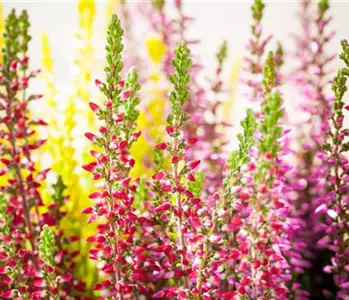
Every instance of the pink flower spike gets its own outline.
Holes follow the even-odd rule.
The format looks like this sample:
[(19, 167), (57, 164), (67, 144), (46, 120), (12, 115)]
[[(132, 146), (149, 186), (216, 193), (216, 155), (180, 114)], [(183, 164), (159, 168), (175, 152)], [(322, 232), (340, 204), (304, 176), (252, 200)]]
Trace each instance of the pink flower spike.
[(349, 105), (346, 105), (344, 108), (349, 111)]

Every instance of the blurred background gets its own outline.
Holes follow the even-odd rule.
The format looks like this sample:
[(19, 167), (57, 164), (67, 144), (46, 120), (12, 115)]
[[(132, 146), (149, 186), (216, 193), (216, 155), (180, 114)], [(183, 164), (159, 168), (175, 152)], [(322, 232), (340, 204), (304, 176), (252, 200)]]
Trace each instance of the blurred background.
[[(53, 63), (52, 69), (59, 98), (66, 99), (73, 91), (74, 79), (79, 71), (79, 67), (74, 62), (78, 48), (84, 47), (82, 41), (77, 38), (77, 34), (81, 33), (81, 15), (79, 16), (79, 1), (37, 1), (23, 0), (21, 1), (3, 1), (3, 12), (5, 16), (12, 8), (28, 10), (31, 22), (31, 33), (33, 37), (29, 52), (33, 67), (42, 67), (42, 36), (43, 32), (47, 33), (52, 51)], [(214, 1), (182, 0), (185, 14), (195, 19), (189, 30), (190, 37), (201, 41), (200, 45), (192, 46), (193, 51), (200, 56), (200, 60), (205, 68), (201, 75), (210, 74), (215, 66), (215, 53), (224, 39), (228, 41), (228, 61), (225, 66), (225, 77), (228, 82), (231, 78), (231, 73), (245, 53), (245, 46), (249, 38), (251, 18), (250, 8), (252, 1)], [(281, 41), (286, 52), (291, 51), (294, 44), (289, 34), (299, 32), (300, 28), (296, 13), (301, 1), (281, 1), (266, 1), (265, 15), (263, 19), (263, 27), (266, 34), (272, 33), (274, 37), (271, 43), (272, 49), (277, 41)], [(104, 62), (104, 46), (105, 28), (112, 9), (116, 14), (121, 1), (86, 1), (94, 11), (91, 20), (91, 52), (86, 63), (93, 72), (94, 79), (101, 75)], [(336, 35), (328, 47), (328, 53), (338, 53), (340, 49), (340, 39), (349, 37), (349, 1), (330, 1), (330, 13), (333, 18), (330, 28), (336, 31)], [(133, 33), (140, 47), (144, 46), (147, 39), (154, 37), (154, 33), (140, 16), (136, 14), (131, 17)], [(233, 123), (237, 124), (242, 117), (241, 112), (244, 108), (244, 101), (236, 101), (232, 117)], [(151, 2), (146, 0), (140, 1), (126, 1), (129, 10), (138, 11)], [(332, 66), (335, 70), (339, 64), (338, 58)], [(243, 87), (238, 85), (238, 94), (242, 93)], [(174, 5), (168, 5), (168, 11), (174, 10)], [(286, 69), (292, 67), (292, 63), (286, 63)], [(292, 101), (292, 92), (288, 97), (288, 101)], [(166, 1), (170, 4), (174, 1)]]

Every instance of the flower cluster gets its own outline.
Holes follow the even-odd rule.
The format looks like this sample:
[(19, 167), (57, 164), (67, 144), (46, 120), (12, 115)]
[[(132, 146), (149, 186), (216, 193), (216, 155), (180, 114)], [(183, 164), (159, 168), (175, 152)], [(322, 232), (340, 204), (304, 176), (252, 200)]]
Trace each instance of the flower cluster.
[[(200, 83), (197, 79), (203, 68), (198, 57), (194, 57), (194, 64), (190, 71), (191, 81), (189, 88), (191, 95), (190, 101), (185, 104), (184, 110), (191, 115), (191, 122), (183, 128), (185, 136), (189, 138), (195, 136), (198, 140), (194, 151), (189, 150), (186, 157), (193, 160), (199, 152), (202, 159), (202, 172), (205, 173), (205, 180), (204, 189), (207, 194), (213, 194), (216, 189), (222, 190), (222, 184), (223, 176), (217, 171), (223, 168), (227, 155), (225, 148), (227, 142), (222, 133), (226, 128), (230, 128), (230, 124), (221, 120), (220, 116), (222, 108), (222, 100), (226, 95), (226, 89), (223, 82), (222, 73), (228, 54), (227, 43), (223, 42), (218, 51), (216, 56), (217, 62), (215, 73), (206, 84), (207, 87)], [(152, 28), (161, 38), (167, 50), (161, 63), (165, 75), (169, 76), (173, 70), (171, 62), (174, 55), (173, 50), (179, 42), (183, 41), (188, 45), (198, 45), (201, 41), (190, 38), (188, 33), (191, 23), (195, 20), (191, 17), (184, 14), (183, 4), (180, 0), (174, 2), (175, 18), (168, 11), (171, 7), (163, 1), (153, 1), (152, 5), (147, 13), (148, 19)]]
[[(349, 241), (348, 236), (349, 164), (347, 156), (349, 131), (344, 125), (344, 113), (349, 107), (344, 101), (349, 73), (349, 43), (343, 39), (341, 59), (345, 65), (338, 72), (332, 83), (332, 94), (328, 89), (329, 83), (327, 67), (334, 57), (326, 55), (325, 46), (332, 37), (325, 29), (330, 20), (328, 0), (321, 0), (313, 14), (309, 0), (302, 2), (301, 20), (305, 36), (297, 37), (298, 45), (295, 58), (301, 62), (299, 68), (289, 76), (281, 75), (280, 68), (286, 59), (280, 46), (273, 52), (266, 51), (270, 37), (263, 39), (261, 25), (265, 4), (260, 0), (255, 0), (252, 6), (252, 37), (247, 47), (250, 51), (244, 81), (250, 89), (249, 100), (257, 100), (241, 122), (237, 148), (228, 155), (225, 148), (226, 140), (221, 131), (227, 125), (218, 120), (222, 96), (225, 92), (222, 72), (228, 53), (227, 42), (223, 43), (216, 56), (217, 66), (211, 81), (201, 84), (196, 81), (199, 65), (188, 46), (194, 42), (187, 39), (187, 30), (190, 18), (184, 15), (182, 1), (173, 2), (179, 17), (175, 19), (165, 12), (165, 1), (152, 1), (150, 16), (154, 30), (162, 34), (160, 54), (150, 53), (169, 80), (168, 96), (160, 95), (168, 117), (162, 121), (164, 134), (149, 143), (148, 170), (143, 173), (136, 169), (144, 155), (144, 148), (137, 154), (137, 142), (144, 133), (139, 128), (147, 92), (140, 89), (147, 84), (148, 73), (142, 68), (140, 80), (134, 67), (127, 68), (130, 62), (138, 62), (138, 51), (124, 51), (124, 40), (130, 45), (136, 42), (131, 35), (131, 18), (126, 3), (121, 3), (125, 24), (126, 38), (119, 17), (113, 15), (107, 29), (105, 79), (94, 81), (104, 100), (89, 102), (91, 132), (84, 133), (91, 150), (88, 162), (82, 166), (89, 176), (89, 186), (85, 188), (74, 171), (77, 161), (73, 156), (72, 129), (75, 125), (73, 105), (66, 117), (69, 146), (65, 154), (60, 143), (59, 155), (69, 166), (52, 165), (58, 175), (54, 185), (44, 182), (50, 169), (40, 170), (36, 155), (46, 140), (39, 138), (38, 127), (47, 126), (46, 122), (31, 115), (28, 107), (43, 96), (29, 93), (28, 85), (39, 71), (30, 71), (27, 53), (30, 38), (28, 17), (25, 11), (19, 17), (13, 10), (6, 19), (2, 61), (0, 72), (0, 144), (2, 184), (0, 190), (0, 298), (5, 299), (95, 299), (130, 300), (160, 299), (205, 300), (222, 299), (237, 300), (306, 299), (320, 297), (327, 299), (349, 299)], [(303, 124), (289, 124), (284, 100), (288, 95), (281, 92), (289, 77), (304, 98), (301, 107), (307, 118)], [(78, 207), (76, 202), (87, 193), (86, 200), (93, 203), (82, 210), (81, 216), (96, 226), (93, 234), (85, 238), (82, 229), (75, 230), (82, 236), (71, 236), (65, 228), (74, 228), (67, 213), (69, 207)], [(95, 6), (81, 1), (80, 6), (83, 25), (90, 41)], [(81, 278), (81, 270), (97, 267), (95, 282), (91, 288), (75, 278)], [(83, 263), (86, 257), (72, 244), (82, 240), (89, 245), (88, 255), (91, 265)], [(70, 102), (76, 98), (93, 99), (84, 91), (85, 80)], [(47, 149), (56, 153), (52, 142)], [(289, 135), (289, 126), (297, 131)], [(52, 88), (48, 96), (55, 96)], [(71, 175), (70, 184), (64, 183)], [(48, 61), (48, 74), (52, 70)]]
[(339, 70), (333, 82), (332, 87), (335, 96), (335, 100), (333, 104), (333, 113), (330, 119), (331, 126), (328, 133), (326, 142), (323, 146), (328, 165), (328, 169), (326, 189), (328, 193), (325, 198), (325, 201), (316, 208), (316, 212), (322, 215), (323, 226), (325, 225), (324, 231), (326, 235), (320, 240), (322, 246), (328, 247), (331, 252), (331, 265), (325, 266), (324, 271), (333, 273), (336, 285), (340, 288), (340, 292), (336, 294), (338, 299), (347, 299), (349, 296), (349, 278), (348, 273), (349, 263), (348, 259), (349, 243), (347, 236), (349, 222), (348, 213), (348, 202), (349, 198), (348, 191), (349, 172), (348, 159), (346, 155), (349, 149), (349, 144), (345, 140), (349, 135), (349, 130), (343, 126), (344, 117), (343, 110), (349, 110), (349, 106), (345, 106), (343, 99), (348, 88), (346, 84), (349, 76), (349, 45), (347, 41), (343, 39), (342, 44), (343, 51), (340, 57), (345, 64), (345, 67)]
[[(324, 0), (315, 5), (308, 1), (302, 1), (299, 16), (302, 29), (301, 34), (294, 36), (296, 44), (294, 55), (297, 65), (290, 77), (293, 84), (299, 91), (300, 100), (297, 109), (305, 116), (293, 125), (297, 141), (291, 147), (296, 165), (290, 173), (290, 179), (289, 186), (291, 191), (290, 202), (292, 206), (290, 217), (295, 225), (291, 238), (295, 251), (290, 259), (291, 264), (298, 275), (306, 272), (305, 276), (300, 275), (303, 287), (314, 297), (321, 297), (324, 282), (329, 282), (331, 278), (322, 272), (321, 268), (325, 266), (328, 261), (329, 254), (322, 246), (323, 238), (326, 234), (322, 225), (322, 217), (316, 207), (327, 201), (326, 175), (328, 170), (327, 158), (323, 155), (322, 148), (326, 141), (326, 136), (330, 126), (329, 121), (332, 115), (331, 108), (334, 96), (329, 92), (330, 82), (329, 78), (330, 72), (330, 64), (336, 56), (327, 54), (326, 48), (335, 34), (328, 29), (331, 19), (328, 15), (329, 7), (328, 1)], [(305, 282), (310, 280), (312, 288)], [(307, 273), (314, 274), (307, 279)], [(330, 284), (325, 289), (331, 289)]]
[[(70, 281), (74, 267), (73, 257), (79, 253), (70, 253), (65, 246), (69, 243), (76, 241), (76, 237), (64, 237), (60, 228), (60, 222), (65, 213), (63, 207), (65, 199), (61, 191), (64, 186), (60, 180), (53, 188), (56, 192), (52, 197), (52, 201), (48, 206), (43, 203), (39, 190), (50, 169), (39, 170), (33, 158), (36, 150), (46, 142), (37, 138), (36, 128), (47, 125), (45, 121), (31, 118), (28, 107), (32, 102), (41, 101), (42, 95), (29, 94), (27, 90), (30, 82), (40, 71), (29, 71), (29, 58), (27, 57), (28, 45), (31, 38), (28, 33), (29, 24), (27, 12), (23, 11), (18, 17), (13, 9), (7, 18), (4, 35), (3, 60), (1, 67), (0, 83), (2, 88), (0, 108), (2, 112), (1, 119), (1, 162), (3, 166), (0, 175), (6, 177), (7, 184), (1, 187), (1, 238), (0, 251), (1, 255), (0, 274), (1, 285), (0, 290), (2, 298), (13, 298), (17, 297), (34, 299), (47, 296), (51, 298), (64, 297), (73, 297), (75, 291), (84, 290), (82, 283)], [(52, 244), (48, 250), (44, 241), (48, 235), (47, 228), (41, 236), (40, 233), (44, 226), (51, 226), (55, 228), (57, 237), (60, 241), (59, 248)], [(64, 289), (57, 290), (58, 285), (66, 285)], [(46, 254), (42, 256), (43, 250)]]

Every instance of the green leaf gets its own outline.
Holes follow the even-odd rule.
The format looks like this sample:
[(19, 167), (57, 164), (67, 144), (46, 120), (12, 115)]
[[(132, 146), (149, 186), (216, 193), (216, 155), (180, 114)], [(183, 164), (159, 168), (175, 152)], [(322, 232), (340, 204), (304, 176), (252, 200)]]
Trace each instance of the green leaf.
[(252, 16), (256, 23), (259, 23), (261, 20), (263, 16), (263, 12), (265, 7), (264, 3), (260, 0), (255, 0), (252, 6), (251, 7), (252, 12)]
[(175, 52), (175, 56), (172, 63), (175, 68), (176, 72), (169, 77), (170, 81), (174, 87), (169, 96), (173, 118), (168, 124), (172, 125), (174, 119), (179, 120), (182, 113), (182, 106), (188, 101), (190, 97), (189, 86), (190, 78), (189, 73), (189, 69), (192, 65), (192, 61), (189, 57), (190, 53), (189, 49), (185, 43), (180, 42), (174, 51)]
[(61, 205), (63, 205), (65, 197), (64, 193), (67, 187), (64, 183), (62, 178), (63, 177), (59, 175), (55, 184), (52, 185), (54, 192), (52, 196), (52, 198), (53, 200)]
[(238, 150), (232, 152), (227, 162), (228, 166), (233, 173), (240, 172), (242, 166), (247, 163), (250, 159), (249, 158), (249, 152), (251, 148), (255, 145), (254, 136), (255, 131), (257, 127), (257, 123), (253, 111), (249, 108), (246, 113), (246, 117), (242, 120), (240, 124), (243, 129), (243, 134), (238, 134), (239, 146)]
[(51, 266), (55, 266), (54, 254), (55, 250), (55, 237), (53, 233), (47, 225), (44, 225), (44, 226), (40, 234), (40, 240), (38, 250), (39, 248), (39, 254), (41, 258), (47, 265)]
[(277, 125), (281, 122), (280, 121), (283, 116), (282, 103), (282, 99), (279, 93), (275, 92), (268, 95), (265, 99), (262, 105), (262, 109), (264, 116), (261, 122), (260, 126), (260, 130), (263, 135), (263, 137), (259, 143), (258, 147), (262, 154), (269, 152), (275, 157), (280, 147), (276, 147), (278, 138), (282, 135), (282, 127)]
[(263, 81), (264, 91), (265, 94), (269, 93), (275, 85), (276, 76), (275, 65), (275, 61), (273, 53), (270, 51), (268, 54), (268, 55), (264, 68), (263, 73), (264, 77)]
[(219, 65), (222, 65), (224, 61), (227, 57), (227, 43), (225, 40), (220, 47), (218, 53), (216, 55), (217, 60), (218, 60)]

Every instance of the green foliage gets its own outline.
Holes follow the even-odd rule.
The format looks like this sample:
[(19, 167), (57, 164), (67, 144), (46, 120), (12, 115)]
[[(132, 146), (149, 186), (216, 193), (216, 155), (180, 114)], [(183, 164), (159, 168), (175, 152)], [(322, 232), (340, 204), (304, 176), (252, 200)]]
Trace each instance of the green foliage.
[(6, 199), (3, 194), (0, 194), (0, 212), (1, 220), (3, 220), (5, 215), (6, 215), (7, 207), (8, 207), (8, 203)]
[[(154, 170), (155, 172), (159, 172), (161, 170), (165, 169), (164, 166), (164, 151), (160, 150), (155, 147), (154, 150), (153, 154)], [(156, 144), (159, 144), (161, 141), (162, 140), (158, 137), (156, 140)]]
[(104, 70), (106, 74), (106, 85), (101, 88), (102, 92), (113, 102), (113, 106), (117, 107), (120, 102), (120, 98), (121, 88), (118, 87), (118, 83), (121, 81), (121, 77), (120, 73), (123, 67), (122, 56), (122, 52), (124, 47), (122, 43), (123, 34), (124, 32), (121, 26), (120, 20), (118, 18), (116, 14), (114, 14), (108, 27), (107, 34), (107, 40), (106, 53), (107, 65)]
[(254, 136), (255, 131), (257, 127), (257, 123), (253, 111), (249, 108), (246, 113), (246, 117), (242, 120), (240, 124), (244, 132), (237, 134), (237, 138), (239, 142), (239, 146), (238, 150), (233, 151), (230, 156), (228, 160), (228, 166), (232, 172), (232, 173), (236, 173), (240, 172), (242, 166), (250, 161), (249, 152), (251, 148), (255, 145)]
[(330, 7), (329, 5), (329, 1), (327, 0), (320, 0), (318, 3), (318, 12), (321, 19), (325, 13), (329, 8)]
[(175, 67), (176, 73), (170, 76), (170, 82), (174, 85), (174, 89), (170, 92), (169, 96), (171, 107), (172, 114), (170, 114), (167, 120), (170, 125), (173, 125), (175, 121), (179, 123), (179, 126), (183, 125), (186, 121), (190, 119), (190, 116), (184, 113), (182, 108), (185, 103), (189, 100), (190, 94), (188, 86), (190, 81), (189, 69), (192, 65), (192, 61), (189, 57), (190, 53), (189, 49), (185, 43), (181, 42), (178, 45), (175, 50), (175, 57), (172, 61), (173, 66)]
[(342, 47), (342, 51), (343, 51), (340, 55), (340, 59), (342, 59), (345, 63), (347, 68), (349, 68), (349, 45), (347, 40), (342, 40), (341, 43)]
[(20, 34), (19, 37), (19, 42), (20, 50), (24, 55), (28, 50), (28, 45), (31, 39), (31, 37), (28, 32), (30, 25), (27, 11), (25, 9), (21, 14), (18, 19), (18, 25)]
[(64, 193), (67, 187), (64, 183), (62, 178), (63, 177), (59, 175), (55, 184), (52, 185), (54, 193), (52, 195), (52, 199), (61, 206), (62, 204), (63, 206), (64, 202), (65, 197)]
[(55, 250), (55, 237), (53, 233), (47, 225), (44, 225), (44, 226), (40, 234), (40, 240), (38, 250), (39, 248), (39, 254), (42, 259), (47, 265), (51, 266), (55, 266), (54, 254)]
[(202, 171), (198, 171), (195, 175), (195, 177), (196, 181), (192, 182), (193, 181), (188, 181), (188, 186), (189, 190), (193, 193), (194, 197), (195, 197), (199, 198), (203, 189), (204, 183), (205, 181), (204, 174)]
[(141, 87), (138, 83), (138, 76), (134, 68), (131, 68), (128, 72), (126, 76), (125, 90), (127, 91), (131, 91), (131, 94), (125, 104), (125, 119), (131, 123), (134, 123), (137, 119), (139, 115), (139, 111), (135, 108), (140, 102), (140, 100), (137, 94)]
[(263, 81), (264, 91), (265, 94), (271, 93), (270, 92), (275, 85), (276, 74), (275, 67), (275, 62), (273, 53), (270, 51), (268, 54), (264, 68), (263, 73), (264, 77)]
[(145, 177), (141, 177), (135, 194), (135, 207), (140, 208), (142, 204), (147, 198), (147, 190), (146, 181)]
[(0, 194), (0, 221), (4, 223), (0, 226), (0, 232), (4, 234), (7, 234), (9, 229), (9, 217), (7, 214), (8, 202), (4, 195), (2, 194)]
[(349, 46), (346, 40), (341, 41), (342, 48), (342, 52), (340, 55), (340, 59), (344, 62), (346, 66), (338, 71), (333, 81), (332, 85), (332, 89), (335, 95), (335, 100), (333, 104), (333, 115), (331, 119), (333, 126), (334, 130), (330, 135), (332, 138), (332, 146), (330, 143), (326, 143), (323, 147), (330, 152), (338, 145), (340, 145), (340, 152), (347, 152), (349, 149), (349, 142), (344, 143), (342, 139), (339, 138), (340, 132), (342, 132), (343, 122), (339, 122), (338, 120), (344, 118), (343, 110), (345, 103), (343, 99), (345, 94), (348, 91), (347, 82), (349, 75)]
[(263, 16), (263, 12), (265, 7), (265, 4), (260, 0), (255, 0), (252, 6), (251, 7), (253, 20), (257, 23), (259, 23), (261, 20)]
[(274, 93), (268, 94), (262, 106), (262, 110), (264, 114), (264, 117), (260, 125), (260, 132), (264, 135), (258, 146), (262, 154), (268, 153), (268, 152), (272, 154), (272, 157), (275, 157), (280, 147), (277, 143), (277, 139), (281, 136), (282, 132), (282, 128), (279, 123), (283, 115), (282, 104), (282, 99), (279, 93)]
[(342, 110), (343, 106), (344, 105), (342, 100), (344, 95), (347, 90), (346, 82), (347, 80), (347, 69), (345, 68), (341, 68), (343, 69), (340, 69), (335, 77), (332, 85), (332, 89), (335, 95), (336, 100), (333, 107), (335, 111)]
[(19, 60), (20, 59), (19, 55), (21, 54), (23, 56), (25, 55), (28, 49), (28, 45), (31, 39), (28, 30), (30, 25), (27, 12), (24, 10), (19, 17), (17, 17), (15, 9), (12, 9), (10, 13), (7, 17), (5, 23), (5, 29), (3, 34), (4, 40), (4, 46), (2, 50), (3, 54), (3, 63), (5, 70), (9, 68), (10, 64), (15, 60)]
[[(333, 110), (337, 117), (342, 116), (344, 116), (343, 115), (342, 111), (345, 104), (343, 100), (344, 95), (348, 89), (346, 83), (347, 83), (347, 79), (349, 76), (349, 46), (347, 41), (342, 39), (341, 43), (343, 52), (341, 54), (339, 58), (343, 60), (346, 65), (347, 66), (341, 69), (340, 69), (335, 77), (332, 85), (332, 89), (335, 95), (336, 100), (333, 104)], [(337, 126), (336, 124), (333, 125)]]
[(227, 50), (228, 50), (227, 46), (227, 42), (225, 40), (220, 47), (218, 53), (216, 55), (217, 61), (218, 59), (219, 66), (223, 66), (222, 65), (224, 61), (227, 57)]
[(162, 11), (165, 4), (165, 0), (153, 0), (152, 3), (153, 7), (158, 10), (161, 11)]

